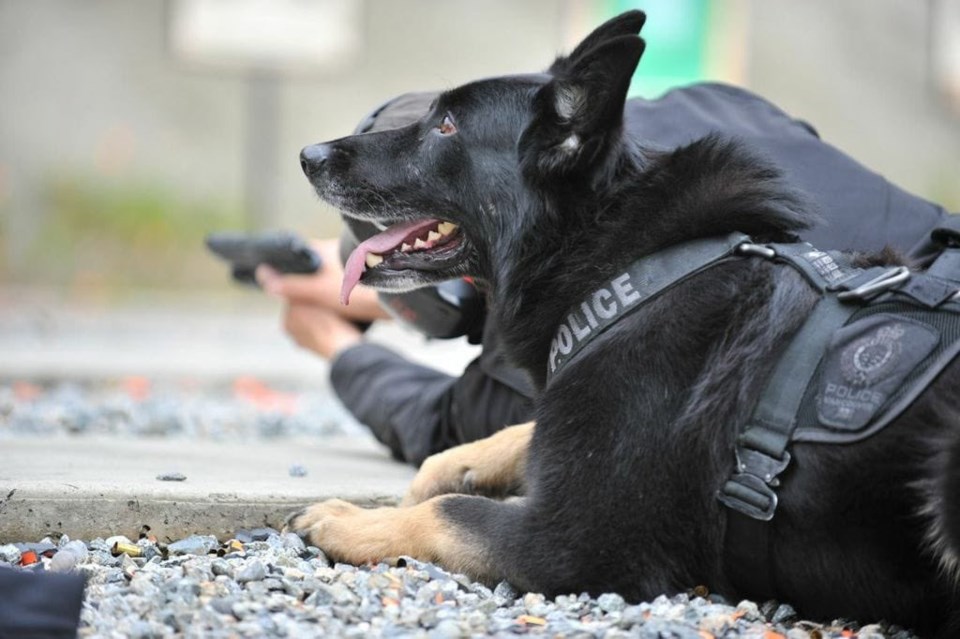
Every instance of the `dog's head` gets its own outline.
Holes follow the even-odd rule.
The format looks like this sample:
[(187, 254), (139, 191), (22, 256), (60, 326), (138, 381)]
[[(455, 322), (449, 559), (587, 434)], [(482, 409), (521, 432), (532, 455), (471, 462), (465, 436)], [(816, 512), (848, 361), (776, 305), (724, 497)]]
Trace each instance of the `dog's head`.
[(609, 161), (620, 142), (624, 104), (631, 77), (645, 45), (638, 35), (646, 16), (636, 10), (622, 15), (597, 28), (568, 56), (557, 59), (546, 73), (500, 77), (470, 83), (441, 94), (422, 119), (405, 127), (352, 136), (306, 147), (301, 154), (301, 166), (320, 197), (351, 216), (381, 224), (386, 230), (360, 244), (348, 260), (341, 299), (345, 303), (358, 280), (381, 290), (402, 291), (466, 275), (490, 279), (495, 272), (499, 254), (529, 227), (529, 207), (545, 205), (538, 194), (545, 186), (562, 191), (564, 184), (590, 184), (614, 170)]

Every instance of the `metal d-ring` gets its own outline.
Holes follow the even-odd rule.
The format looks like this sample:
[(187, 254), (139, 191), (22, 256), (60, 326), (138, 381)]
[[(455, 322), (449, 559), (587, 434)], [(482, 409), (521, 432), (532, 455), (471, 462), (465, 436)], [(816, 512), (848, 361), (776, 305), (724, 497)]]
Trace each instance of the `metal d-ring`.
[(900, 266), (888, 270), (877, 277), (852, 290), (838, 293), (837, 298), (842, 301), (854, 299), (863, 299), (875, 293), (884, 291), (904, 282), (910, 278), (911, 274), (909, 268), (905, 266)]
[(737, 246), (735, 250), (738, 255), (749, 256), (758, 256), (763, 257), (766, 259), (772, 259), (776, 257), (776, 252), (772, 249), (763, 245), (747, 242), (743, 242)]

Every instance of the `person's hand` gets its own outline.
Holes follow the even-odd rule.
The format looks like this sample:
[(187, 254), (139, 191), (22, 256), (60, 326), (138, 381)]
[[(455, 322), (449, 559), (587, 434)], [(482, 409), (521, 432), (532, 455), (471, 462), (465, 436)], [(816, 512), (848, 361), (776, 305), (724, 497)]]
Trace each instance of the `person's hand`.
[(389, 317), (379, 304), (376, 292), (368, 287), (358, 286), (351, 296), (350, 306), (344, 306), (339, 303), (339, 293), (343, 277), (343, 269), (339, 258), (339, 239), (311, 241), (312, 248), (318, 252), (322, 261), (322, 268), (316, 273), (307, 275), (293, 274), (281, 274), (269, 266), (262, 264), (256, 269), (256, 279), (264, 291), (271, 295), (282, 298), (293, 304), (307, 304), (325, 308), (343, 318), (363, 322), (368, 322)]
[(330, 360), (343, 350), (360, 343), (363, 339), (361, 331), (350, 321), (330, 309), (313, 304), (291, 301), (287, 305), (284, 311), (284, 330), (299, 346)]

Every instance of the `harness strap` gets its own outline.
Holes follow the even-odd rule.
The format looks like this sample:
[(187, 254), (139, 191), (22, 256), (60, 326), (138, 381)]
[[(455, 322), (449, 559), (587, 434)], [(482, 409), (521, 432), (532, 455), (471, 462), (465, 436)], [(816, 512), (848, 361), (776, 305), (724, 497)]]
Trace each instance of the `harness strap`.
[(718, 500), (728, 507), (727, 526), (725, 537), (725, 567), (733, 582), (748, 594), (768, 596), (776, 591), (776, 581), (771, 560), (770, 520), (774, 517), (779, 497), (774, 489), (780, 485), (779, 477), (789, 466), (791, 457), (787, 449), (796, 426), (796, 416), (806, 390), (834, 331), (845, 323), (857, 307), (842, 302), (836, 291), (857, 291), (866, 285), (873, 285), (888, 269), (880, 269), (882, 273), (852, 267), (846, 256), (836, 252), (823, 252), (806, 243), (765, 245), (771, 251), (764, 257), (793, 267), (821, 297), (780, 356), (746, 426), (737, 439), (735, 471), (717, 494)]
[(726, 236), (699, 239), (672, 246), (642, 258), (631, 264), (626, 271), (611, 278), (580, 303), (571, 309), (559, 326), (551, 343), (547, 371), (547, 383), (568, 362), (576, 356), (585, 346), (611, 326), (640, 307), (648, 300), (735, 253), (738, 247), (750, 238), (743, 233), (732, 233)]
[(777, 591), (771, 556), (771, 521), (777, 509), (779, 478), (792, 461), (786, 448), (794, 437), (799, 410), (807, 389), (833, 337), (865, 303), (905, 297), (925, 308), (951, 310), (958, 305), (957, 285), (960, 281), (960, 249), (947, 248), (926, 273), (912, 273), (904, 267), (853, 268), (842, 254), (820, 252), (807, 244), (767, 245), (775, 253), (766, 257), (789, 264), (800, 272), (821, 296), (814, 309), (780, 356), (749, 421), (737, 440), (735, 472), (718, 493), (718, 499), (729, 508), (725, 541), (725, 568), (733, 582), (751, 596), (773, 596)]
[(835, 251), (822, 251), (805, 242), (787, 244), (779, 243), (764, 245), (773, 250), (774, 254), (770, 259), (788, 264), (802, 274), (813, 288), (822, 293), (831, 290), (835, 290), (850, 284), (857, 278), (863, 275), (863, 271), (851, 265), (847, 256)]
[(774, 488), (779, 487), (779, 476), (789, 466), (791, 459), (787, 449), (796, 425), (796, 416), (807, 387), (835, 330), (844, 325), (857, 307), (843, 304), (836, 296), (830, 295), (822, 298), (780, 357), (746, 428), (739, 437), (736, 452), (737, 468), (718, 494), (718, 499), (729, 508), (726, 541), (726, 568), (735, 583), (749, 593), (769, 595), (775, 591), (775, 579), (772, 573), (772, 562), (768, 561), (770, 523), (777, 509), (778, 498)]
[(960, 248), (945, 248), (926, 271), (926, 273), (935, 276), (948, 280), (956, 284), (960, 283)]

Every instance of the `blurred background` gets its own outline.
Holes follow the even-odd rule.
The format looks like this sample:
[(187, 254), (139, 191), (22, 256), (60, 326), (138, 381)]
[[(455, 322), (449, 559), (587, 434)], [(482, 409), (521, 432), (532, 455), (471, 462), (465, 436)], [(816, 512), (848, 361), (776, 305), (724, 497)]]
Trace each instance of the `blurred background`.
[(219, 229), (291, 229), (313, 238), (338, 233), (338, 216), (319, 202), (299, 170), (298, 152), (306, 144), (347, 134), (372, 107), (403, 91), (451, 87), (476, 77), (542, 69), (604, 19), (633, 6), (646, 9), (648, 49), (634, 82), (633, 93), (651, 98), (674, 86), (707, 79), (743, 85), (816, 126), (821, 136), (900, 185), (955, 211), (960, 210), (960, 0), (636, 0), (86, 0), (0, 0), (0, 378), (190, 372), (197, 375), (323, 376), (323, 365), (289, 347), (276, 322), (276, 302), (229, 283), (225, 267), (205, 253), (203, 235)]

